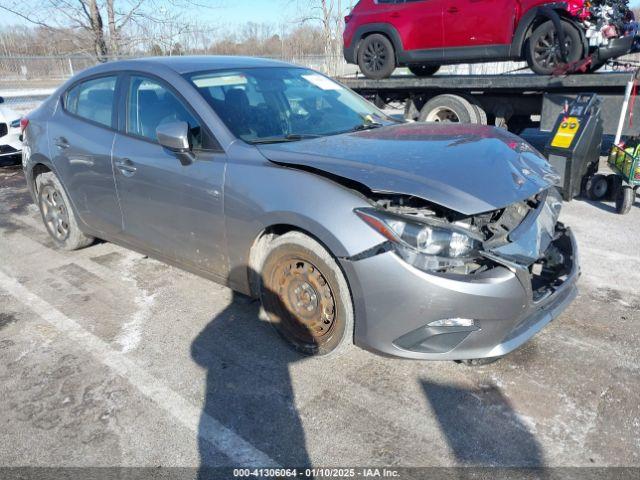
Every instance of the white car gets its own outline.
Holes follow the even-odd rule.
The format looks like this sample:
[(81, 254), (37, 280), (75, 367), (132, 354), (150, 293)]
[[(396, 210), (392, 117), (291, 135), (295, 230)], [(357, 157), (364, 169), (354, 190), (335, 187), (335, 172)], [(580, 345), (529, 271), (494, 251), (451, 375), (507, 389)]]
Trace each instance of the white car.
[(3, 98), (0, 96), (0, 157), (16, 156), (19, 155), (22, 150), (21, 132), (20, 125), (20, 116), (6, 105)]

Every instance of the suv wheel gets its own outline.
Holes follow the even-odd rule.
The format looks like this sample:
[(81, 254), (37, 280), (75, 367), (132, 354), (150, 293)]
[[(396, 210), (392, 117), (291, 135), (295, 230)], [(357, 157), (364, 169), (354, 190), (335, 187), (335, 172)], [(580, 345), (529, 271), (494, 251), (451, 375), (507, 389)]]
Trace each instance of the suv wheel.
[(58, 247), (69, 251), (83, 248), (93, 243), (94, 238), (86, 235), (79, 229), (76, 218), (64, 189), (55, 174), (50, 171), (39, 175), (36, 179), (36, 184), (38, 204), (46, 229)]
[(268, 246), (269, 250), (261, 270), (260, 293), (264, 311), (269, 321), (283, 338), (297, 350), (310, 355), (323, 355), (340, 353), (353, 343), (353, 310), (351, 298), (346, 280), (336, 261), (328, 251), (316, 241), (299, 232), (290, 232), (274, 239)]
[(564, 32), (567, 55), (566, 62), (563, 61), (559, 42), (556, 30), (552, 21), (548, 21), (543, 23), (534, 30), (528, 40), (526, 48), (526, 58), (528, 65), (536, 74), (549, 75), (559, 66), (563, 64), (577, 61), (581, 59), (584, 53), (580, 34), (577, 29), (567, 22), (563, 21), (561, 22)]
[(358, 64), (362, 72), (367, 78), (376, 79), (388, 78), (392, 74), (396, 67), (396, 63), (394, 47), (388, 38), (380, 34), (373, 34), (363, 39), (358, 49)]
[(440, 69), (440, 65), (434, 65), (425, 64), (421, 65), (413, 65), (407, 66), (411, 73), (418, 77), (426, 77), (434, 75)]

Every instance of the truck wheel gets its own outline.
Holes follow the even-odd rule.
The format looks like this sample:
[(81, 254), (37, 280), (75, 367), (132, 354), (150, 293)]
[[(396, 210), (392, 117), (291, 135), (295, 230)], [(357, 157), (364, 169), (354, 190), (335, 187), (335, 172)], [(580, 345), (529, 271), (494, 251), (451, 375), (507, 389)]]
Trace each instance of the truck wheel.
[(322, 355), (342, 353), (353, 343), (353, 308), (350, 293), (345, 277), (332, 255), (316, 241), (300, 232), (289, 232), (273, 240), (269, 245), (269, 250), (261, 270), (260, 292), (263, 308), (270, 322), (284, 339), (297, 350), (309, 355)]
[(459, 95), (464, 98), (474, 107), (476, 120), (477, 121), (472, 122), (483, 125), (488, 125), (488, 118), (486, 112), (483, 107), (481, 103), (472, 95), (466, 94)]
[(567, 62), (563, 62), (556, 30), (551, 20), (543, 23), (535, 29), (529, 38), (525, 50), (526, 60), (529, 68), (538, 74), (545, 75), (550, 75), (556, 68), (564, 63), (573, 62), (581, 59), (584, 54), (580, 34), (576, 28), (566, 21), (562, 21), (565, 38), (565, 44), (567, 48)]
[(396, 61), (394, 47), (388, 38), (380, 34), (373, 34), (363, 39), (358, 49), (358, 64), (362, 72), (367, 78), (376, 79), (381, 79), (388, 78), (392, 74), (396, 67)]
[(421, 110), (418, 121), (423, 122), (454, 123), (478, 123), (477, 113), (474, 106), (466, 99), (458, 95), (444, 94), (433, 98), (426, 103)]
[(617, 213), (623, 215), (629, 213), (630, 210), (634, 203), (636, 194), (634, 189), (628, 185), (624, 185), (619, 188), (615, 199), (616, 209)]
[(415, 76), (420, 77), (426, 77), (434, 75), (440, 69), (440, 65), (435, 65), (424, 64), (420, 65), (410, 65), (408, 68)]
[(70, 251), (83, 248), (93, 243), (94, 238), (83, 233), (79, 228), (69, 200), (59, 180), (53, 172), (46, 172), (39, 175), (36, 179), (37, 200), (43, 221), (48, 232), (57, 246), (62, 249)]
[(607, 176), (599, 174), (596, 174), (588, 179), (585, 185), (585, 192), (588, 199), (597, 201), (604, 199), (607, 194), (608, 190), (608, 183)]

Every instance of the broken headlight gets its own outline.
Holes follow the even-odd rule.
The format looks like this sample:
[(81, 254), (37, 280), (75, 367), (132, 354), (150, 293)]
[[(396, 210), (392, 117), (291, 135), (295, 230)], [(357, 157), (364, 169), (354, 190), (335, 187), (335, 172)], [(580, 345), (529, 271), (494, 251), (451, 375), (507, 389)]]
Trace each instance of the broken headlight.
[(371, 208), (355, 209), (355, 213), (373, 228), (393, 243), (398, 253), (405, 261), (423, 270), (437, 270), (464, 265), (470, 260), (477, 258), (482, 245), (480, 241), (462, 230), (435, 219), (423, 218), (413, 219)]

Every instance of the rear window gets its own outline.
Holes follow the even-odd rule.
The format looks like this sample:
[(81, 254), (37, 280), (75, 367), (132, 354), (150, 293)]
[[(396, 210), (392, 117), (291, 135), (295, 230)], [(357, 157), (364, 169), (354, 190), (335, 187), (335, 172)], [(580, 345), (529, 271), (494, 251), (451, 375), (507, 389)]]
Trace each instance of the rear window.
[(64, 103), (65, 109), (69, 112), (75, 115), (108, 127), (113, 127), (113, 112), (115, 91), (117, 76), (110, 76), (88, 80), (77, 85), (67, 91)]

